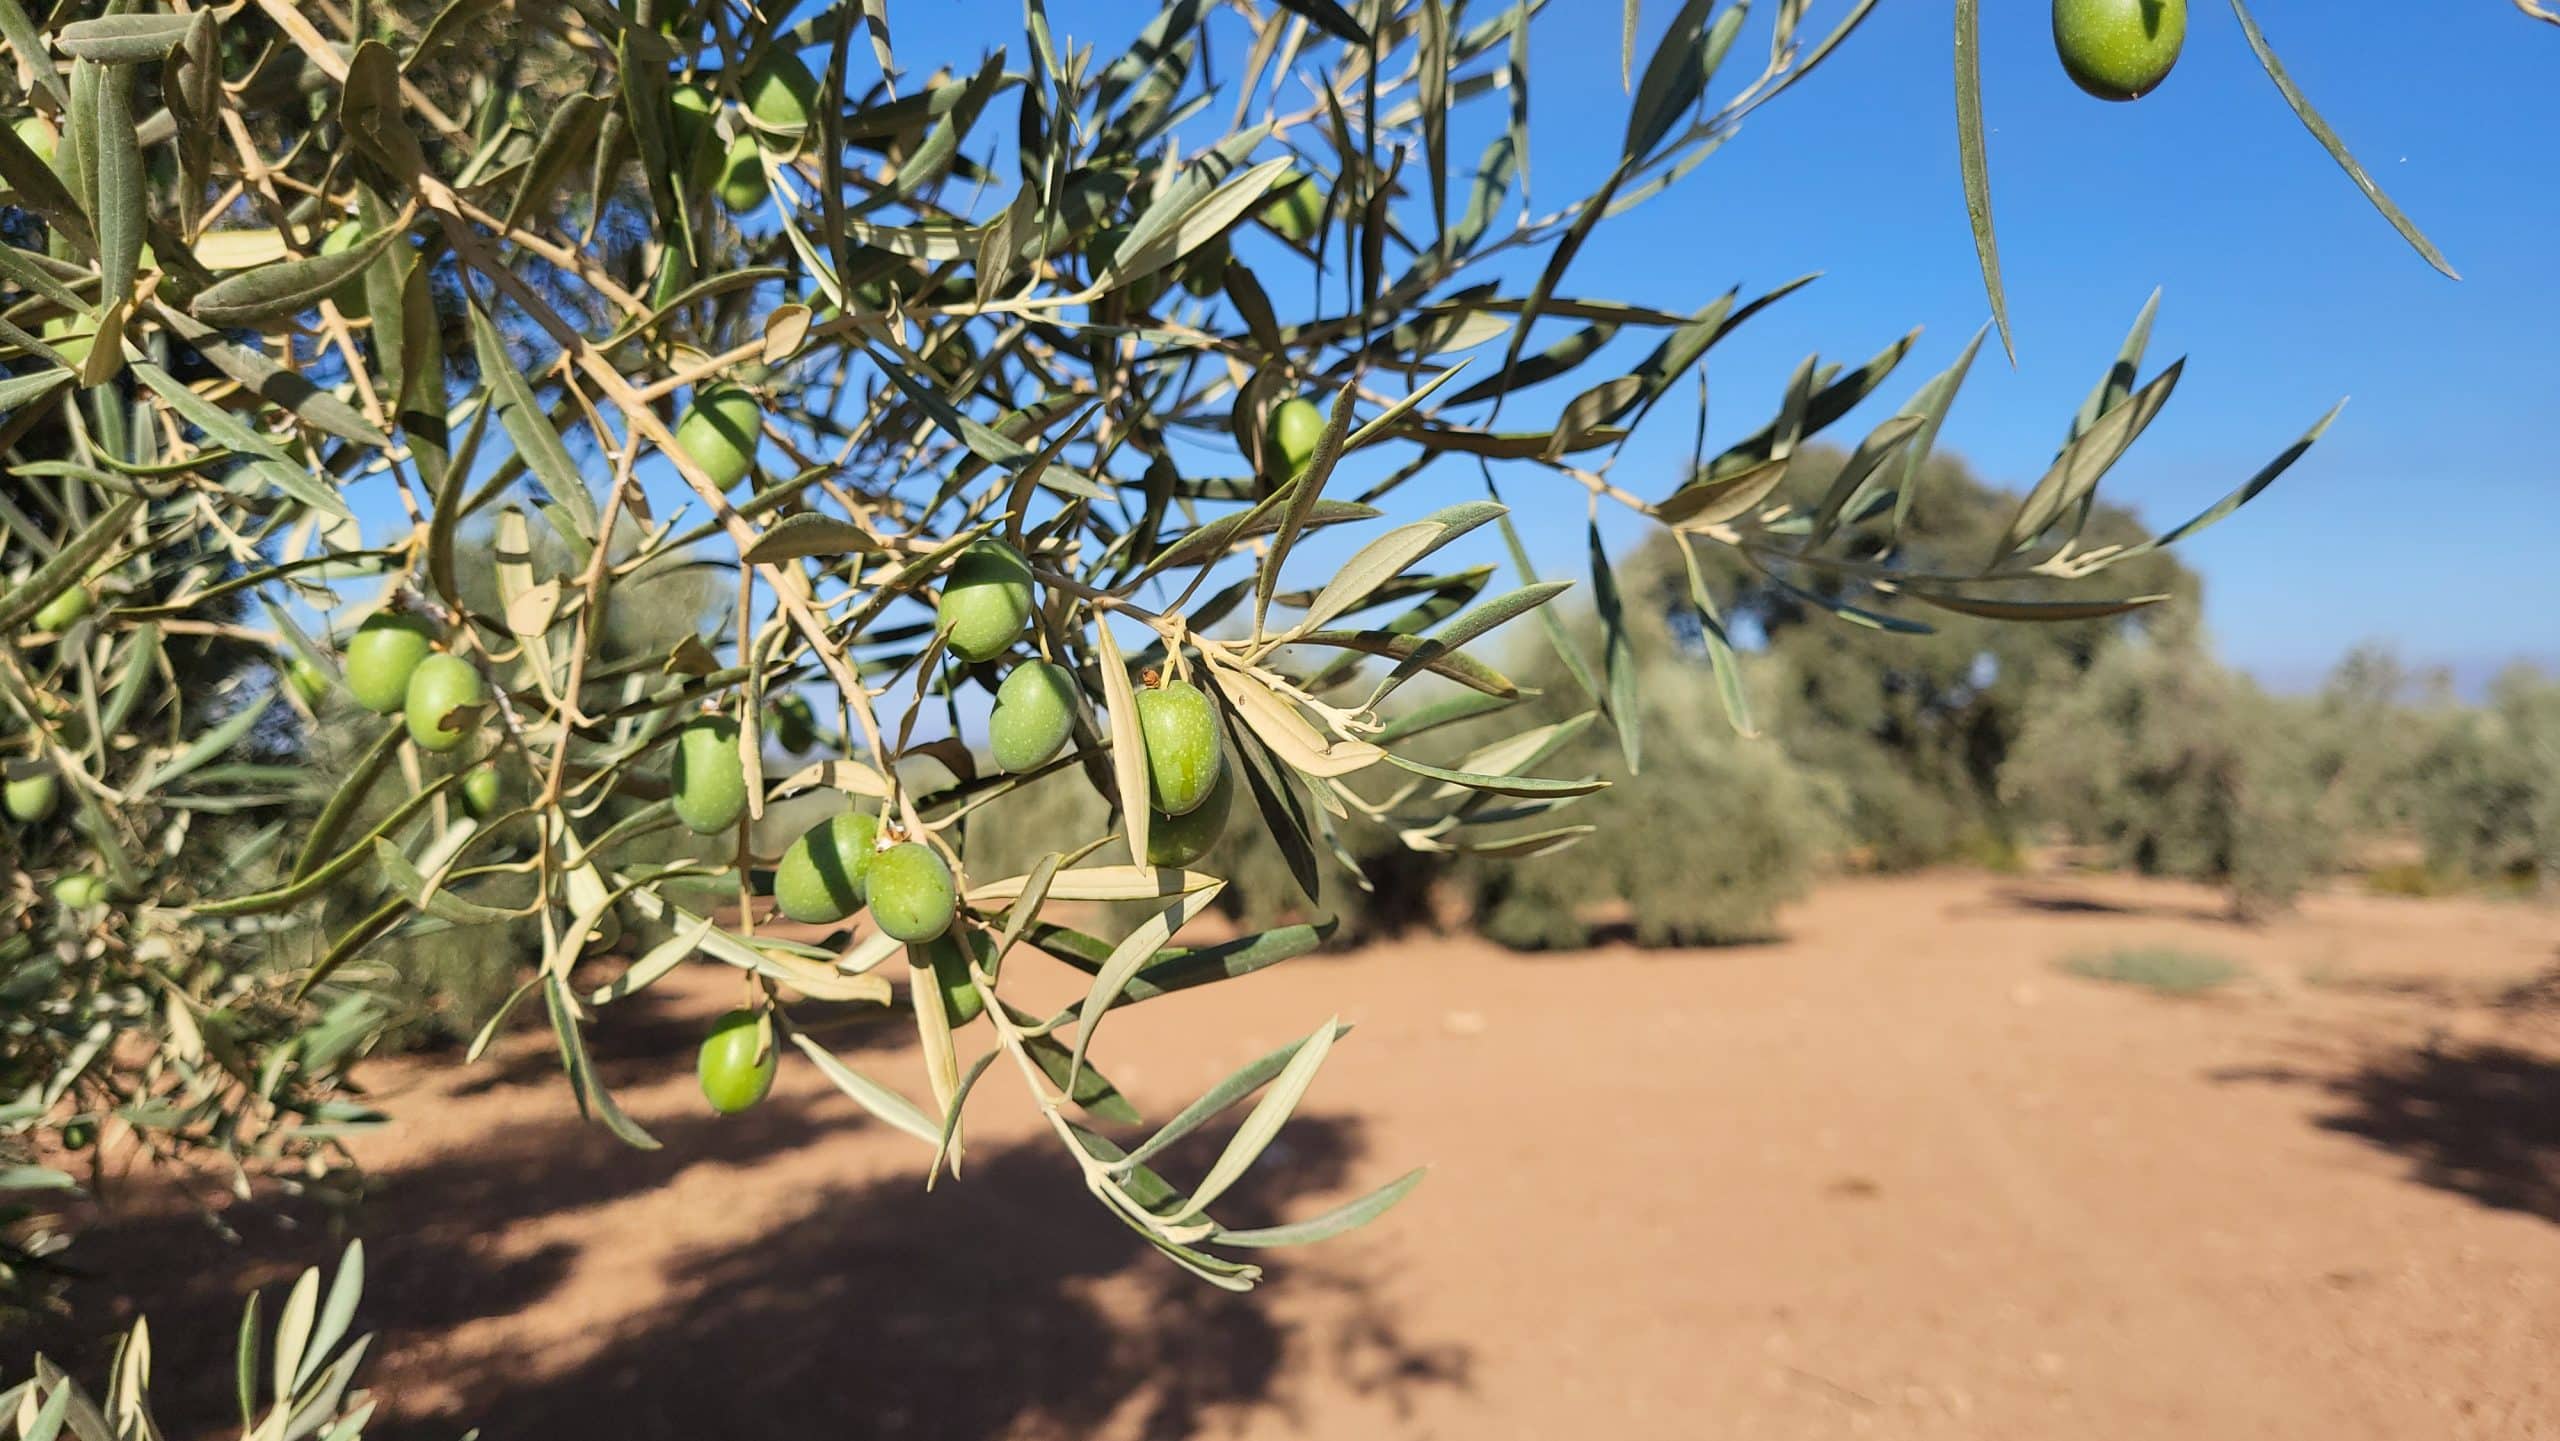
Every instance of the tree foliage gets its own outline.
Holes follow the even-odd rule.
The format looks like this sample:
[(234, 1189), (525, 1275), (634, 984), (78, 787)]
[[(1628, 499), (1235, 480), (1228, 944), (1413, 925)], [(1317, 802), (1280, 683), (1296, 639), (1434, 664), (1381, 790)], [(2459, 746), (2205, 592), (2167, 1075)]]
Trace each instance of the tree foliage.
[(2172, 643), (2118, 646), (2100, 660), (2075, 687), (2050, 696), (2026, 725), (2005, 782), (2021, 804), (2132, 870), (2226, 883), (2240, 911), (2285, 903), (2340, 860), (2342, 839), (2335, 794), (2322, 784), (2313, 747), (2290, 728), (2287, 709), (2192, 645)]
[[(1324, 1017), (1132, 1146), (1107, 1133), (1137, 1113), (1105, 1077), (1114, 1010), (1303, 955), (1322, 928), (1289, 924), (1194, 948), (1176, 938), (1227, 886), (1208, 864), (1144, 865), (1159, 805), (1182, 811), (1214, 763), (1234, 781), (1230, 827), (1261, 832), (1312, 901), (1339, 893), (1354, 829), (1444, 855), (1532, 854), (1582, 833), (1563, 810), (1603, 785), (1575, 744), (1606, 735), (1628, 765), (1691, 764), (1787, 795), (1784, 767), (1683, 736), (1710, 692), (1744, 718), (1713, 571), (1688, 593), (1706, 664), (1654, 689), (1626, 589), (1594, 540), (1589, 646), (1569, 635), (1500, 495), (1547, 514), (1610, 505), (1854, 623), (1890, 607), (1972, 618), (2086, 622), (2161, 601), (2136, 564), (2246, 502), (2317, 438), (2325, 419), (2218, 506), (2155, 541), (2123, 534), (2094, 492), (2171, 392), (2179, 366), (2142, 378), (2148, 310), (2081, 410), (2054, 465), (1977, 552), (1919, 545), (1930, 448), (1974, 353), (1918, 385), (1812, 493), (1795, 468), (1808, 443), (1893, 383), (1913, 336), (1850, 366), (1807, 357), (1764, 422), (1665, 482), (1620, 465), (1634, 429), (1685, 393), (1718, 342), (1789, 291), (1620, 299), (1595, 293), (1575, 257), (1793, 88), (1868, 12), (1852, 6), (1818, 39), (1789, 4), (1736, 60), (1740, 7), (1673, 31), (1631, 78), (1620, 160), (1588, 195), (1528, 197), (1533, 6), (1168, 3), (1137, 35), (1079, 44), (1034, 0), (1002, 49), (903, 64), (880, 0), (761, 12), (733, 4), (318, 6), (259, 0), (229, 9), (136, 3), (0, 26), (28, 88), (0, 148), (19, 223), (1, 259), (11, 480), (0, 628), (19, 632), (76, 585), (104, 604), (0, 658), (14, 763), (53, 766), (74, 807), (23, 834), (9, 945), (67, 967), (40, 992), (87, 998), (110, 960), (136, 1000), (69, 1033), (121, 1039), (111, 1065), (156, 1075), (213, 1013), (180, 936), (303, 940), (243, 983), (281, 1014), (439, 928), (510, 925), (534, 938), (512, 1001), (546, 1013), (580, 1106), (632, 1145), (656, 1144), (597, 1080), (586, 1031), (681, 964), (729, 967), (754, 994), (755, 1049), (811, 1066), (917, 1144), (920, 1169), (964, 1171), (963, 1101), (990, 1071), (1018, 1082), (1097, 1202), (1194, 1275), (1241, 1290), (1258, 1249), (1324, 1238), (1394, 1203), (1414, 1176), (1306, 1222), (1233, 1231), (1211, 1209), (1290, 1117), (1342, 1032)], [(437, 679), (347, 724), (345, 771), (321, 805), (240, 763), (283, 673), (395, 666)], [(768, 808), (828, 790), (857, 799), (877, 846), (847, 862), (877, 914), (777, 930)], [(1068, 748), (1021, 775), (984, 770), (968, 743), (1008, 667), (1040, 657), (1075, 677)], [(903, 998), (921, 1038), (921, 1076), (866, 1076), (794, 1018)], [(167, 636), (208, 624), (267, 657), (144, 712), (115, 700)], [(326, 1024), (242, 1053), (232, 1080), (326, 1137)], [(999, 863), (980, 845), (982, 809), (1047, 776), (1089, 785), (1103, 809)], [(1535, 614), (1588, 703), (1555, 717), (1485, 656)], [(714, 574), (721, 620), (698, 636), (623, 625), (652, 575)], [(784, 771), (767, 742), (776, 703), (800, 693), (843, 748)], [(105, 1050), (34, 1065), (14, 1133), (29, 1141), (64, 1124), (58, 1081)], [(1242, 1111), (1217, 1161), (1179, 1183), (1149, 1165), (1175, 1137)], [(252, 831), (210, 866), (174, 863), (209, 796)], [(1006, 978), (1048, 964), (1088, 977), (1080, 1003), (1035, 1013)], [(1178, 745), (1139, 716), (1184, 684), (1207, 702)], [(102, 876), (120, 906), (37, 905), (33, 884)], [(1063, 924), (1052, 902), (1143, 905), (1100, 936)], [(667, 795), (734, 775), (736, 817)], [(481, 763), (519, 782), (496, 806), (463, 806)], [(1412, 505), (1425, 472), (1487, 497)], [(644, 949), (609, 944), (622, 914), (653, 927)], [(1502, 535), (1513, 574), (1463, 559)], [(1670, 935), (1731, 921), (1666, 915)]]

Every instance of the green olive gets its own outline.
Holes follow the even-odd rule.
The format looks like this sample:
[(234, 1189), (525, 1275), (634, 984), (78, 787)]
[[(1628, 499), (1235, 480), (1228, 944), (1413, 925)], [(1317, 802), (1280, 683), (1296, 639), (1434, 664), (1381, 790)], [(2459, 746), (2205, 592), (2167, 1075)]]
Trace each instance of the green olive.
[(1221, 835), (1231, 808), (1234, 783), (1232, 765), (1222, 765), (1207, 798), (1189, 812), (1173, 816), (1157, 810), (1150, 818), (1146, 863), (1159, 868), (1185, 868), (1207, 854)]
[(716, 382), (697, 389), (693, 403), (679, 421), (674, 434), (677, 445), (722, 491), (731, 488), (749, 473), (762, 436), (763, 411), (751, 393), (739, 386)]
[(866, 875), (873, 861), (877, 821), (869, 814), (850, 810), (809, 829), (785, 851), (774, 877), (773, 895), (781, 911), (792, 920), (810, 924), (833, 924), (841, 921), (863, 905)]
[(41, 337), (75, 367), (85, 365), (94, 347), (96, 327), (86, 316), (61, 315), (47, 320), (41, 328)]
[(53, 883), (52, 894), (61, 905), (74, 910), (84, 909), (102, 903), (107, 897), (107, 887), (102, 878), (90, 873), (72, 873), (61, 876)]
[(1295, 244), (1306, 244), (1323, 227), (1326, 197), (1315, 178), (1305, 173), (1293, 170), (1272, 186), (1260, 213), (1262, 220), (1285, 239)]
[(817, 743), (815, 714), (809, 700), (797, 691), (785, 693), (775, 699), (770, 706), (771, 718), (769, 729), (779, 744), (794, 754), (806, 753)]
[(465, 774), (458, 787), (464, 812), (475, 819), (487, 821), (501, 811), (504, 793), (503, 780), (495, 763), (483, 763)]
[(411, 673), (404, 704), (406, 724), (411, 740), (423, 750), (442, 753), (457, 747), (476, 726), (476, 709), (488, 701), (487, 688), (477, 669), (460, 657), (437, 652), (422, 659)]
[(694, 191), (707, 188), (716, 181), (721, 153), (713, 125), (719, 103), (711, 91), (700, 84), (686, 83), (675, 86), (669, 93), (674, 169)]
[(57, 774), (49, 769), (38, 769), (7, 779), (3, 799), (0, 806), (12, 820), (28, 823), (42, 822), (52, 815), (58, 802), (59, 784)]
[(968, 1025), (985, 1012), (984, 999), (971, 974), (969, 957), (972, 952), (982, 965), (992, 958), (993, 941), (981, 932), (963, 933), (955, 929), (910, 951), (911, 982), (919, 980), (928, 969), (941, 994), (944, 1013), (949, 1026), (955, 1029)]
[[(349, 320), (363, 320), (369, 313), (366, 284), (361, 270), (336, 287), (330, 296), (343, 316)], [(362, 226), (351, 219), (333, 228), (321, 243), (318, 253), (323, 256), (343, 254), (354, 250), (363, 244), (365, 237)]]
[(1224, 763), (1213, 706), (1204, 691), (1183, 680), (1140, 691), (1136, 698), (1136, 711), (1144, 744), (1153, 803), (1159, 811), (1172, 816), (1183, 816), (1205, 804), (1215, 787)]
[(333, 683), (327, 672), (307, 658), (297, 656), (289, 665), (285, 674), (288, 684), (307, 706), (316, 708), (324, 701)]
[(1077, 687), (1074, 675), (1062, 666), (1046, 661), (1030, 661), (1016, 667), (999, 686), (989, 726), (991, 752), (998, 767), (1009, 774), (1033, 770), (1054, 757), (1067, 741), (1072, 728)]
[(1223, 292), (1225, 270), (1231, 255), (1229, 242), (1222, 236), (1192, 253), (1184, 262), (1181, 277), (1182, 287), (1195, 298), (1209, 299)]
[(947, 932), (957, 911), (954, 876), (940, 856), (924, 844), (908, 840), (876, 853), (863, 879), (872, 913), (883, 932), (898, 940), (913, 944), (931, 941)]
[(764, 125), (783, 132), (806, 129), (818, 100), (819, 81), (795, 51), (778, 48), (768, 55), (746, 84), (743, 96), (751, 113)]
[(936, 373), (946, 382), (955, 382), (965, 377), (977, 363), (978, 355), (975, 343), (965, 329), (955, 328), (943, 335), (928, 358)]
[(695, 833), (709, 835), (731, 830), (746, 812), (747, 798), (743, 759), (739, 747), (739, 724), (725, 717), (705, 716), (686, 723), (678, 733), (671, 771), (672, 806), (679, 819)]
[(983, 662), (1003, 654), (1025, 630), (1032, 612), (1032, 573), (1020, 553), (996, 540), (980, 540), (963, 551), (949, 569), (938, 603), (937, 627), (948, 636), (950, 649), (965, 660)]
[(59, 140), (59, 134), (54, 125), (42, 115), (30, 114), (13, 123), (13, 133), (39, 159), (50, 167), (54, 161)]
[(1328, 421), (1323, 409), (1307, 398), (1292, 396), (1273, 409), (1267, 425), (1268, 456), (1285, 478), (1295, 478), (1303, 472), (1314, 457)]
[(56, 633), (66, 630), (93, 610), (93, 598), (85, 585), (74, 584), (48, 601), (33, 617), (33, 624), (38, 631)]
[[(1097, 230), (1087, 240), (1084, 251), (1090, 275), (1098, 279), (1116, 260), (1128, 233), (1115, 225)], [(1151, 310), (1164, 293), (1169, 283), (1166, 273), (1160, 268), (1120, 287), (1117, 293), (1126, 297), (1134, 308), (1141, 311)]]
[(754, 136), (740, 133), (731, 140), (721, 164), (717, 187), (721, 202), (734, 213), (745, 214), (758, 208), (767, 197), (768, 187), (759, 144)]
[(736, 1114), (756, 1104), (768, 1094), (778, 1071), (778, 1047), (762, 1045), (763, 1029), (755, 1012), (741, 1009), (725, 1013), (714, 1022), (699, 1051), (696, 1071), (702, 1092), (715, 1111), (723, 1115)]
[(2108, 101), (2132, 101), (2152, 91), (2168, 76), (2181, 54), (2187, 20), (2186, 0), (2054, 0), (2052, 15), (2053, 36), (2058, 56), (2071, 79), (2089, 94)]
[(424, 618), (403, 612), (379, 612), (362, 623), (345, 649), (345, 677), (348, 690), (360, 705), (379, 714), (393, 714), (403, 709), (411, 676), (432, 649), (433, 628)]

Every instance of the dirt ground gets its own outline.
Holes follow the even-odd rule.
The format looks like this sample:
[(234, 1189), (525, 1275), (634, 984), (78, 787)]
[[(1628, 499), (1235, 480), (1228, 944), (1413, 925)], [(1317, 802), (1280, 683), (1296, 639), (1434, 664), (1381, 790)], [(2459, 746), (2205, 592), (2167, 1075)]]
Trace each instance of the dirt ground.
[[(1001, 1070), (975, 1096), (966, 1176), (924, 1193), (922, 1147), (866, 1117), (793, 1056), (767, 1105), (721, 1121), (693, 1091), (691, 1043), (735, 986), (713, 968), (599, 1028), (604, 1076), (666, 1149), (636, 1154), (577, 1118), (542, 1033), (520, 1035), (473, 1069), (439, 1057), (384, 1065), (374, 1079), (400, 1124), (368, 1143), (371, 1377), (395, 1418), (383, 1438), (695, 1438), (751, 1434), (918, 1438), (2140, 1438), (2560, 1437), (2560, 916), (2527, 905), (2332, 895), (2264, 928), (2231, 925), (2209, 892), (2113, 879), (1941, 875), (1836, 883), (1785, 917), (1783, 943), (1703, 952), (1509, 956), (1468, 940), (1427, 938), (1276, 970), (1115, 1014), (1097, 1054), (1152, 1119), (1334, 1011), (1357, 1026), (1228, 1220), (1302, 1217), (1426, 1162), (1431, 1179), (1368, 1231), (1283, 1258), (1260, 1293), (1234, 1298), (1189, 1281), (1095, 1209)], [(239, 1290), (334, 1253), (336, 1242), (289, 1204), (216, 1202), (239, 1241), (226, 1250), (189, 1208), (133, 1192), (82, 1246), (155, 1321), (165, 1422), (221, 1418)], [(2127, 944), (2171, 944), (2243, 962), (2248, 977), (2206, 998), (2174, 999), (2064, 973), (2059, 958)], [(846, 1045), (854, 1063), (922, 1093), (912, 1046), (885, 1032)]]

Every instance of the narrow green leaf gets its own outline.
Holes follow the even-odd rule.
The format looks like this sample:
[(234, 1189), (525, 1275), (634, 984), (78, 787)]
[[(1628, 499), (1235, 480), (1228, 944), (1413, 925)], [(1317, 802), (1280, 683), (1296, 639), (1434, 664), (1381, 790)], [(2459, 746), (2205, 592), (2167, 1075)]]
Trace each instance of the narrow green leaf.
[(186, 37), (196, 18), (190, 15), (147, 15), (125, 14), (69, 23), (56, 32), (55, 45), (66, 55), (110, 65), (162, 60), (168, 57)]
[(1604, 673), (1607, 691), (1607, 708), (1630, 774), (1641, 772), (1641, 704), (1635, 654), (1622, 601), (1595, 514), (1591, 518), (1587, 535), (1595, 608), (1604, 628)]
[(600, 520), (592, 493), (528, 383), (509, 358), (496, 327), (477, 305), (467, 305), (476, 351), (484, 378), (490, 383), (497, 416), (529, 468), (556, 500), (567, 507), (581, 537), (591, 544), (604, 540), (596, 534)]
[(2115, 558), (2119, 561), (2174, 544), (2215, 524), (2241, 507), (2270, 485), (2319, 440), (2344, 407), (2345, 401), (2341, 400), (2302, 436), (2241, 486), (2201, 513), (2165, 534), (2132, 546)]
[(1590, 794), (1609, 787), (1610, 781), (1596, 777), (1572, 779), (1527, 777), (1464, 771), (1431, 765), (1406, 757), (1389, 754), (1388, 761), (1401, 769), (1455, 786), (1499, 795), (1536, 798)]
[(1334, 0), (1277, 0), (1282, 7), (1303, 17), (1320, 29), (1352, 45), (1366, 47), (1373, 44), (1372, 39), (1356, 20)]
[(1301, 1047), (1262, 1096), (1190, 1198), (1172, 1220), (1178, 1222), (1198, 1216), (1251, 1167), (1289, 1119), (1328, 1056), (1339, 1027), (1338, 1018), (1329, 1018)]
[(1071, 1060), (1070, 1075), (1079, 1072), (1106, 1010), (1117, 1000), (1128, 983), (1155, 955), (1160, 946), (1202, 912), (1226, 887), (1222, 881), (1182, 895), (1132, 930), (1099, 968), (1078, 1010), (1078, 1034)]
[(204, 398), (151, 362), (141, 361), (132, 365), (130, 372), (153, 390), (183, 419), (203, 431), (215, 444), (250, 457), (250, 469), (284, 494), (306, 506), (343, 519), (352, 518), (352, 513), (334, 489), (287, 456), (279, 446)]
[(827, 1078), (871, 1115), (939, 1150), (941, 1143), (942, 1126), (901, 1095), (851, 1068), (807, 1035), (795, 1032), (790, 1039), (815, 1063)]
[(364, 1270), (363, 1244), (360, 1238), (349, 1242), (311, 1335), (308, 1354), (294, 1376), (292, 1390), (298, 1393), (347, 1333), (361, 1298)]
[(1897, 538), (1905, 527), (1935, 440), (1988, 330), (1987, 325), (1978, 329), (1955, 364), (1923, 386), (1901, 413), (1921, 416), (1922, 426), (1912, 445), (1904, 451), (1900, 479), (1896, 489), (1893, 531)]
[(1418, 1168), (1377, 1190), (1316, 1217), (1290, 1224), (1239, 1231), (1222, 1229), (1212, 1238), (1217, 1244), (1251, 1248), (1267, 1248), (1303, 1245), (1330, 1239), (1367, 1223), (1395, 1205), (1421, 1182), (1427, 1170)]
[[(1114, 1172), (1124, 1172), (1141, 1165), (1263, 1087), (1295, 1058), (1311, 1038), (1300, 1038), (1242, 1066), (1198, 1098), (1142, 1144), (1112, 1164)], [(1333, 1033), (1335, 1040), (1351, 1031), (1349, 1026), (1338, 1026)]]
[(2448, 278), (2461, 278), (2438, 249), (2380, 189), (2284, 69), (2243, 0), (2231, 0), (2248, 45), (2293, 112), (2376, 209), (2423, 259)]
[(392, 244), (404, 239), (399, 231), (386, 231), (370, 236), (353, 249), (336, 253), (279, 260), (230, 276), (200, 292), (189, 308), (196, 318), (213, 327), (242, 328), (297, 314), (339, 290)]
[(1993, 223), (1981, 105), (1978, 20), (1979, 0), (1955, 0), (1955, 84), (1957, 127), (1965, 202), (1986, 290), (2004, 348), (2014, 367), (2016, 352), (2007, 315)]
[(776, 563), (816, 556), (831, 556), (877, 552), (881, 548), (878, 540), (863, 528), (850, 522), (811, 511), (789, 515), (771, 526), (745, 549), (742, 558), (750, 565)]
[(574, 999), (569, 991), (566, 977), (556, 970), (544, 971), (543, 988), (563, 1063), (582, 1112), (593, 1115), (616, 1137), (638, 1150), (659, 1150), (661, 1144), (624, 1112), (596, 1074), (583, 1037)]

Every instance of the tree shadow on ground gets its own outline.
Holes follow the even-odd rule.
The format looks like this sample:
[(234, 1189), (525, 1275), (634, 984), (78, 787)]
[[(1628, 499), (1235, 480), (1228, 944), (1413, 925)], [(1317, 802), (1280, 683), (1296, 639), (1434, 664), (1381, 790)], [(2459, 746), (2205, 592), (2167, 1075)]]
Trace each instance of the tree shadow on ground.
[[(617, 1245), (610, 1203), (663, 1186), (692, 1166), (730, 1166), (749, 1187), (759, 1160), (869, 1122), (828, 1123), (780, 1096), (736, 1118), (649, 1119), (665, 1150), (633, 1152), (573, 1118), (516, 1126), (378, 1179), (350, 1229), (366, 1238), (368, 1285), (358, 1327), (378, 1333), (367, 1378), (389, 1396), (390, 1419), (367, 1429), (382, 1441), (447, 1441), (475, 1425), (490, 1439), (599, 1435), (623, 1441), (820, 1430), (897, 1437), (1083, 1436), (1103, 1425), (1152, 1440), (1197, 1434), (1219, 1407), (1292, 1405), (1288, 1374), (1314, 1367), (1330, 1382), (1400, 1408), (1417, 1387), (1467, 1385), (1465, 1349), (1410, 1340), (1372, 1281), (1316, 1256), (1273, 1281), (1293, 1293), (1317, 1293), (1321, 1322), (1284, 1320), (1263, 1297), (1219, 1292), (1181, 1272), (1097, 1207), (1053, 1143), (973, 1146), (964, 1177), (924, 1191), (920, 1171), (809, 1187), (762, 1235), (677, 1254), (648, 1296), (596, 1317), (582, 1334), (567, 1317), (543, 1326), (544, 1346), (455, 1338), (458, 1326), (535, 1307), (563, 1287), (588, 1253)], [(102, 1219), (81, 1240), (105, 1278), (75, 1303), (80, 1333), (43, 1338), (47, 1350), (91, 1374), (103, 1369), (107, 1339), (139, 1310), (153, 1321), (160, 1418), (173, 1437), (213, 1436), (237, 1425), (229, 1356), (242, 1294), (335, 1258), (343, 1242), (310, 1208), (243, 1204), (225, 1214), (240, 1240), (225, 1248), (188, 1209)], [(1321, 1208), (1304, 1198), (1351, 1184), (1362, 1148), (1354, 1121), (1302, 1116), (1218, 1211), (1230, 1225), (1257, 1226)], [(591, 1209), (600, 1215), (573, 1240), (510, 1248), (489, 1242), (526, 1223)], [(1185, 1145), (1170, 1160), (1174, 1175), (1197, 1174), (1211, 1158)], [(451, 1406), (419, 1415), (428, 1384), (455, 1392)]]
[(2313, 1082), (2342, 1104), (2342, 1108), (2318, 1119), (2322, 1128), (2355, 1137), (2407, 1161), (2411, 1179), (2493, 1208), (2518, 1211), (2560, 1224), (2560, 1060), (2498, 1044), (2457, 1045), (2433, 1042), (2368, 1061), (2345, 1073), (2320, 1076), (2287, 1070), (2237, 1070), (2215, 1073), (2219, 1081)]
[(2084, 892), (2041, 886), (2006, 886), (1992, 892), (1992, 909), (2020, 910), (2057, 915), (2079, 915), (2140, 918), (2238, 925), (2239, 919), (2228, 904), (2203, 905), (2160, 901), (2129, 902), (2097, 897)]

